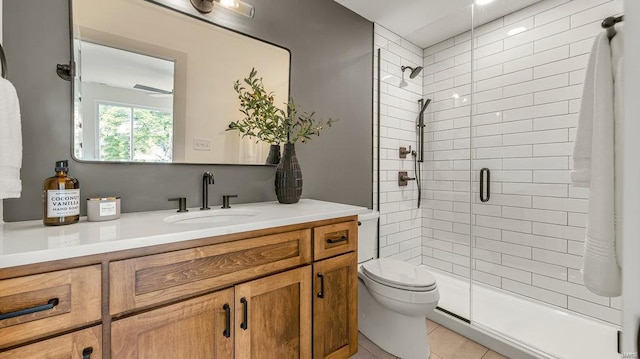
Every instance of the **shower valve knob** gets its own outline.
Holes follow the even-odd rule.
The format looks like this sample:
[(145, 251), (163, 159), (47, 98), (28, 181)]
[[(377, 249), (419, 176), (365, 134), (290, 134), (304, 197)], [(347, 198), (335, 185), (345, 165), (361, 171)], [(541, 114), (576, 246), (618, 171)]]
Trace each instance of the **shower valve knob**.
[(409, 177), (407, 172), (406, 171), (402, 171), (398, 173), (398, 185), (401, 186), (406, 186), (408, 185), (408, 181), (417, 179), (414, 177)]
[(403, 159), (406, 158), (406, 155), (411, 153), (411, 147), (410, 145), (408, 151), (406, 147), (400, 147), (399, 150), (399, 158)]

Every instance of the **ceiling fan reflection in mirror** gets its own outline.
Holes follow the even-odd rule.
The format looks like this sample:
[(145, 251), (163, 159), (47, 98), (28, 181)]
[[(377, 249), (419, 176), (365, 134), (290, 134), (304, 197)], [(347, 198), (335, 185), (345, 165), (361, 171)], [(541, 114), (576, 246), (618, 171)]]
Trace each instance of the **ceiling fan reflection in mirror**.
[(169, 97), (173, 95), (173, 90), (170, 91), (157, 88), (140, 84), (136, 84), (133, 88), (140, 90), (152, 92), (148, 96), (155, 97)]

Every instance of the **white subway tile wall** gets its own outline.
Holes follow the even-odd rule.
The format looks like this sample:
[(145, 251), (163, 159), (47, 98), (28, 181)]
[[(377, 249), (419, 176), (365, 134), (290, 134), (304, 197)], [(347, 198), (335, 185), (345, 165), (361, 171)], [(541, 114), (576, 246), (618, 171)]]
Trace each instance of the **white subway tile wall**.
[[(600, 23), (604, 17), (622, 13), (622, 0), (545, 0), (476, 28), (472, 63), (470, 32), (460, 35), (425, 49), (422, 95), (434, 100), (428, 111), (423, 195), (425, 199), (422, 214), (422, 260), (425, 265), (466, 277), (525, 296), (616, 324), (620, 324), (620, 299), (595, 296), (583, 286), (580, 271), (587, 207), (588, 190), (573, 188), (570, 183), (571, 156), (586, 66), (594, 36), (602, 31)], [(408, 143), (413, 137), (413, 128), (400, 126), (401, 121), (412, 121), (417, 109), (405, 108), (412, 116), (397, 118), (393, 126), (383, 114), (383, 134), (398, 141), (383, 143), (383, 159), (389, 161), (382, 180), (394, 182), (395, 170), (400, 168), (412, 171), (412, 162), (397, 160), (395, 145)], [(491, 198), (486, 204), (479, 201), (479, 170), (484, 167), (491, 168)], [(400, 255), (400, 246), (392, 247), (391, 234), (400, 230), (386, 213), (385, 254)], [(406, 217), (413, 220), (411, 206), (393, 203), (388, 195), (399, 188), (388, 186), (383, 208), (408, 211)], [(395, 105), (385, 105), (385, 115), (402, 100), (415, 101), (421, 92), (406, 91), (406, 96), (393, 95)], [(403, 61), (412, 63), (398, 52), (391, 52), (383, 69), (389, 70)], [(404, 42), (377, 27), (378, 39), (403, 46)], [(383, 91), (384, 99), (399, 80), (399, 72), (394, 70)], [(506, 32), (524, 26), (526, 30), (510, 37)], [(471, 69), (474, 65), (474, 93), (471, 99)], [(404, 138), (397, 132), (399, 128), (410, 133)], [(414, 199), (414, 191), (399, 196)], [(377, 39), (375, 45), (385, 47)], [(412, 46), (406, 54), (414, 54)], [(400, 240), (414, 239), (408, 235)], [(473, 261), (469, 258), (473, 246)]]
[[(406, 187), (398, 187), (398, 171), (406, 171), (410, 177), (415, 177), (413, 157), (408, 154), (406, 159), (399, 159), (399, 147), (416, 150), (416, 119), (419, 113), (418, 100), (422, 98), (423, 84), (422, 73), (413, 79), (409, 78), (411, 71), (406, 69), (403, 77), (400, 66), (409, 66), (413, 68), (423, 65), (423, 49), (422, 49), (375, 23), (374, 32), (374, 136), (378, 136), (377, 129), (377, 97), (380, 90), (380, 204), (377, 203), (377, 192), (374, 193), (374, 207), (380, 210), (380, 256), (394, 258), (417, 264), (422, 263), (422, 212), (417, 207), (418, 192), (416, 181), (410, 181)], [(377, 191), (377, 141), (374, 140), (374, 191)], [(378, 48), (381, 48), (380, 69), (381, 83), (378, 89)], [(441, 67), (426, 69), (422, 72), (439, 73), (446, 68)], [(402, 79), (407, 82), (407, 86), (399, 87)], [(456, 49), (448, 49), (453, 57)], [(453, 86), (453, 81), (449, 84), (443, 84), (439, 86)], [(452, 247), (447, 253), (454, 254)], [(450, 60), (453, 66), (454, 60), (452, 56)]]

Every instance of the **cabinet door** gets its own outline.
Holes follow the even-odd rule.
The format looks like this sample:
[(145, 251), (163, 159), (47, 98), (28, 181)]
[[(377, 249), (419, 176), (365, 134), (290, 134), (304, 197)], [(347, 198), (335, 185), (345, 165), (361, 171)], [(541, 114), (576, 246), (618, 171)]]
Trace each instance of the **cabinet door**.
[(268, 359), (311, 358), (311, 299), (309, 295), (311, 291), (311, 266), (302, 267), (235, 286), (236, 328), (236, 337), (235, 350), (237, 358)]
[(233, 289), (228, 289), (185, 301), (112, 322), (112, 339), (111, 346), (112, 358), (166, 359), (187, 358), (233, 358)]
[(73, 359), (98, 359), (102, 358), (102, 326), (98, 325), (90, 328), (74, 332), (31, 344), (15, 348), (4, 352), (0, 352), (0, 359), (19, 358), (42, 359), (64, 358)]
[(356, 353), (358, 345), (357, 340), (358, 336), (357, 321), (357, 260), (356, 253), (352, 252), (340, 256), (327, 259), (314, 263), (314, 271), (313, 275), (314, 281), (314, 310), (313, 317), (314, 321), (313, 336), (314, 358), (347, 358)]

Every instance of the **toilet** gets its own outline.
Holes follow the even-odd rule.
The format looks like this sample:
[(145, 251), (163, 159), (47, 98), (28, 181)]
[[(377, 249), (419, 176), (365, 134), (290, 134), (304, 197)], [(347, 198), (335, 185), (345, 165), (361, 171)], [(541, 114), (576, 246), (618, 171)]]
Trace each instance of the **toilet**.
[(435, 309), (439, 299), (439, 293), (434, 276), (423, 267), (390, 258), (375, 258), (377, 223), (379, 213), (375, 211), (359, 215), (358, 254), (358, 311), (359, 331), (384, 350), (403, 359), (425, 359), (429, 357), (430, 351), (427, 339), (426, 314)]

